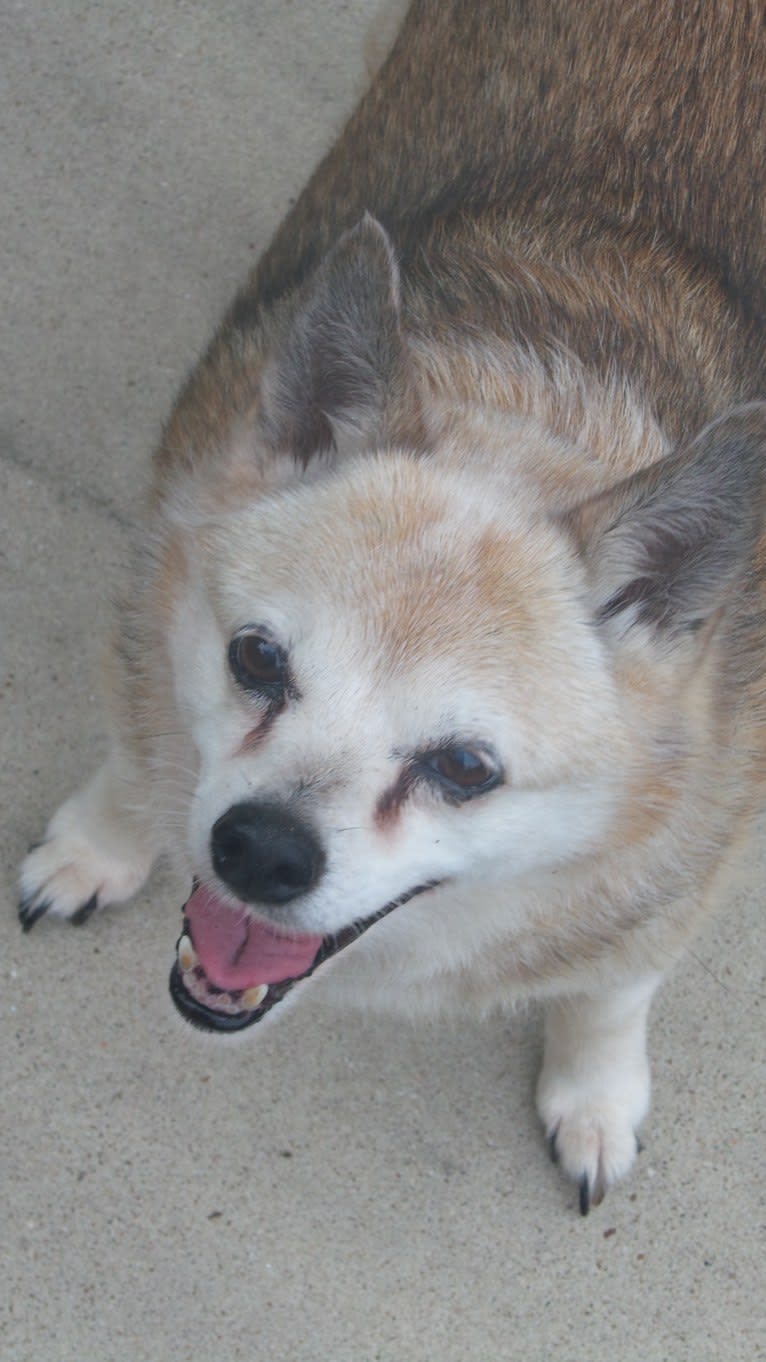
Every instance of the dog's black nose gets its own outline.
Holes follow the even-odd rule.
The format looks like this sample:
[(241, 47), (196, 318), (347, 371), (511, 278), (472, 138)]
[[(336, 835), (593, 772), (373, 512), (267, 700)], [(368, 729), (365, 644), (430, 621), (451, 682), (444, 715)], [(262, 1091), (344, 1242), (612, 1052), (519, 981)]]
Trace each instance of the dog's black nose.
[(233, 805), (214, 825), (211, 836), (211, 853), (213, 868), (222, 881), (241, 899), (254, 903), (281, 904), (305, 893), (317, 883), (324, 867), (325, 857), (315, 833), (297, 818), (279, 805), (253, 802)]

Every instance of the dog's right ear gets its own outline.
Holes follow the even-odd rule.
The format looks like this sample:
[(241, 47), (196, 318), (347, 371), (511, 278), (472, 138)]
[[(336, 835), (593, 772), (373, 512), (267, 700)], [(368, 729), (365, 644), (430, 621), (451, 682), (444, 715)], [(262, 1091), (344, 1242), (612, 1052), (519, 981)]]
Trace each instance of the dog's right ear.
[(399, 277), (391, 241), (382, 226), (368, 213), (356, 227), (343, 235), (310, 280), (288, 322), (286, 334), (265, 363), (259, 419), (261, 437), (274, 452), (289, 452), (305, 463), (316, 453), (369, 444), (384, 437), (386, 399), (401, 389), (404, 378), (403, 347), (399, 324)]

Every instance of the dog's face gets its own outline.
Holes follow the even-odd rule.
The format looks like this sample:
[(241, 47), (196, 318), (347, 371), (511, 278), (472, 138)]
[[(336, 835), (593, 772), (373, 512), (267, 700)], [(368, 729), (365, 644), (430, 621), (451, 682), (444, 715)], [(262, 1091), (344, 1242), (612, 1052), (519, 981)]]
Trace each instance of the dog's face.
[[(573, 861), (598, 845), (607, 819), (619, 729), (614, 681), (605, 651), (582, 606), (583, 575), (562, 532), (497, 498), (497, 487), (477, 493), (472, 479), (437, 462), (389, 453), (360, 460), (322, 480), (285, 489), (194, 533), (170, 638), (178, 712), (198, 754), (199, 774), (189, 804), (186, 850), (198, 887), (187, 908), (187, 932), (195, 945), (182, 944), (186, 981), (200, 1006), (240, 1017), (269, 1007), (277, 988), (254, 1006), (262, 985), (277, 985), (309, 969), (327, 942), (401, 904), (368, 940), (389, 944), (410, 927), (409, 969), (435, 973), (514, 929), (513, 885)], [(481, 907), (490, 886), (506, 889), (500, 921), (497, 907)]]
[[(333, 251), (262, 361), (259, 395), (247, 429), (209, 461), (181, 460), (184, 478), (166, 502), (160, 612), (169, 624), (174, 723), (189, 739), (183, 818), (184, 851), (195, 881), (171, 986), (181, 1011), (203, 1025), (237, 1029), (261, 1018), (296, 982), (364, 933), (355, 954), (394, 962), (394, 993), (531, 938), (549, 942), (553, 973), (587, 942), (621, 939), (629, 922), (609, 922), (609, 891), (584, 916), (590, 891), (562, 897), (558, 887), (611, 849), (613, 884), (620, 880), (617, 823), (627, 844), (674, 797), (674, 755), (685, 738), (679, 698), (758, 535), (764, 408), (753, 406), (715, 423), (687, 449), (601, 492), (579, 477), (580, 505), (553, 506), (550, 488), (590, 461), (530, 420), (464, 415), (462, 438), (432, 422), (428, 440), (404, 453), (386, 435), (409, 409), (410, 364), (400, 332), (396, 271), (385, 233), (367, 220)], [(536, 906), (555, 901), (567, 922), (535, 923)]]

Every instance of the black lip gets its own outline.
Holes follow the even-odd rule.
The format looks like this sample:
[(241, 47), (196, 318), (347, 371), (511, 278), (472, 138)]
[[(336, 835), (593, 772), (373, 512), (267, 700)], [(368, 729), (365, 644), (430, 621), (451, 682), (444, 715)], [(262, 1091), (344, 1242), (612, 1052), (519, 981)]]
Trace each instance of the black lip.
[[(261, 1020), (295, 985), (311, 976), (319, 966), (356, 940), (384, 917), (416, 896), (438, 886), (442, 881), (434, 880), (415, 887), (367, 917), (354, 922), (339, 932), (325, 936), (314, 960), (310, 967), (299, 976), (269, 985), (269, 990), (261, 1005), (257, 1009), (233, 1015), (217, 1011), (196, 1000), (185, 987), (177, 960), (173, 963), (169, 978), (169, 991), (176, 1008), (189, 1023), (200, 1029), (217, 1031), (226, 1033), (244, 1029)], [(183, 933), (189, 935), (189, 924), (184, 916)]]
[(169, 988), (171, 997), (177, 1008), (187, 1021), (201, 1029), (215, 1029), (223, 1031), (234, 1031), (250, 1025), (256, 1018), (255, 1012), (245, 1012), (235, 1015), (216, 1013), (196, 1000), (184, 986), (177, 960), (172, 967), (169, 978)]

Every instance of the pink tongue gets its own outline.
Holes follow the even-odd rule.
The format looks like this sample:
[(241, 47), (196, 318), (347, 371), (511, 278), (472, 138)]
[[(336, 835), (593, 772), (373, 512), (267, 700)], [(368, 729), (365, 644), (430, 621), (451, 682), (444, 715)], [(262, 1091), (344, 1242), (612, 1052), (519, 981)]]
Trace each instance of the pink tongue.
[(312, 965), (322, 942), (322, 936), (308, 934), (292, 937), (281, 935), (265, 923), (227, 905), (206, 887), (200, 886), (192, 894), (185, 907), (193, 944), (208, 981), (222, 989), (244, 989), (258, 984), (279, 982), (302, 974)]

